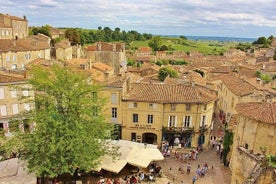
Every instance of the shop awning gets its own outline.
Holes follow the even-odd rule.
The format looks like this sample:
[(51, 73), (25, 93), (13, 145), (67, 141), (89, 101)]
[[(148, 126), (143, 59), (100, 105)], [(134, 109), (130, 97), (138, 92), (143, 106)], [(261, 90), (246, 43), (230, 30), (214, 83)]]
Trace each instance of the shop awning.
[(127, 163), (131, 165), (143, 168), (146, 168), (152, 161), (156, 161), (163, 160), (164, 158), (160, 151), (158, 150), (157, 145), (146, 144), (133, 142), (124, 140), (120, 140), (118, 141), (111, 141), (111, 145), (113, 146), (117, 146), (119, 147), (118, 151), (119, 155), (114, 158), (112, 155), (106, 155), (101, 158), (101, 161), (99, 166), (97, 170), (103, 169), (111, 172), (118, 173), (124, 168)]

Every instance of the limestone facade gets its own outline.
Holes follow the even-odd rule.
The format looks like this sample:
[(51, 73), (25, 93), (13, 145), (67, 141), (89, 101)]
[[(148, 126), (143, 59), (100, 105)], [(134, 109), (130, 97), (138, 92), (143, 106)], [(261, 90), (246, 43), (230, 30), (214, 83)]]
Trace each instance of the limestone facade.
[(28, 22), (25, 16), (22, 18), (6, 14), (1, 14), (0, 12), (0, 39), (13, 39), (24, 38), (28, 36)]

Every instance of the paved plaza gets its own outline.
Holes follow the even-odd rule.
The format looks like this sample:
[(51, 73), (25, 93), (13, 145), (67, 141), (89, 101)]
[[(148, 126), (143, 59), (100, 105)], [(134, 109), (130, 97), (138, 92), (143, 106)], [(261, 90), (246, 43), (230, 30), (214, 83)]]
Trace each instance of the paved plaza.
[[(219, 157), (216, 153), (215, 149), (211, 149), (202, 152), (198, 154), (198, 158), (199, 159), (190, 161), (190, 162), (192, 166), (190, 175), (186, 173), (186, 169), (187, 163), (184, 163), (182, 166), (184, 166), (184, 172), (179, 171), (179, 167), (181, 166), (181, 163), (178, 159), (175, 158), (174, 154), (171, 154), (171, 156), (167, 157), (163, 161), (156, 163), (162, 167), (164, 175), (170, 182), (170, 184), (188, 184), (192, 183), (192, 177), (196, 175), (196, 169), (199, 164), (202, 168), (206, 162), (208, 165), (208, 169), (206, 175), (203, 177), (198, 178), (195, 183), (196, 184), (230, 184), (231, 182), (231, 173), (229, 168), (224, 166)], [(156, 179), (158, 180), (154, 183), (166, 184), (168, 184), (163, 182), (166, 180), (159, 180), (159, 178)]]

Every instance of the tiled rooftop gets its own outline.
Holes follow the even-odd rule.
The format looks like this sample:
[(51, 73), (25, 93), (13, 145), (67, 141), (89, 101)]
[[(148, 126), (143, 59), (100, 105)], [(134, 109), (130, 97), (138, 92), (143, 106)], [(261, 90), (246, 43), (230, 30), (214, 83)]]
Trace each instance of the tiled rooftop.
[(240, 78), (233, 75), (226, 75), (224, 76), (220, 76), (220, 78), (230, 91), (232, 91), (235, 95), (240, 96), (244, 96), (249, 95), (254, 93), (254, 90), (255, 88), (245, 80)]
[(276, 102), (263, 102), (265, 103), (257, 102), (251, 102), (247, 103), (240, 103), (236, 105), (236, 110), (241, 114), (244, 116), (266, 123), (273, 124), (275, 125), (276, 123)]
[(15, 82), (19, 82), (27, 80), (23, 77), (24, 76), (13, 74), (11, 74), (0, 72), (0, 83), (4, 83)]
[(31, 51), (49, 49), (50, 47), (47, 41), (36, 41), (32, 39), (25, 38), (23, 39), (16, 40), (12, 39), (0, 39), (0, 52), (10, 52), (8, 51), (15, 52), (19, 51), (17, 52), (23, 51), (21, 52), (27, 51)]
[(124, 96), (123, 95), (123, 100), (128, 101), (142, 101), (147, 102), (170, 103), (204, 103), (209, 102), (216, 99), (216, 95), (209, 93), (201, 88), (195, 85), (196, 86), (188, 85), (183, 85), (181, 84), (175, 85), (153, 84), (135, 83), (130, 86), (131, 87), (130, 91)]

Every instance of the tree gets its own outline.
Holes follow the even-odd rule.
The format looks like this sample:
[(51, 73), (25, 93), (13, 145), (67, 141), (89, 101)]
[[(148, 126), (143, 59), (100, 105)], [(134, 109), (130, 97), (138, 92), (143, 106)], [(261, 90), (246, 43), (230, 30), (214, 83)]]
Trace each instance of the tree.
[(160, 36), (155, 36), (149, 41), (148, 46), (152, 48), (153, 52), (154, 51), (160, 50), (160, 49), (162, 45), (162, 41)]
[(23, 150), (23, 157), (28, 163), (28, 170), (35, 173), (39, 177), (57, 177), (63, 174), (68, 173), (72, 175), (78, 169), (86, 171), (90, 171), (97, 166), (98, 160), (101, 156), (114, 150), (107, 148), (106, 140), (110, 138), (112, 128), (110, 124), (106, 122), (101, 112), (105, 101), (98, 95), (100, 88), (97, 86), (87, 84), (87, 76), (81, 74), (77, 71), (65, 66), (55, 65), (45, 70), (41, 67), (35, 67), (31, 69), (31, 74), (32, 78), (29, 81), (36, 92), (36, 111), (30, 116), (35, 123), (34, 132), (24, 135)]
[(80, 34), (77, 30), (78, 29), (69, 28), (71, 29), (67, 29), (65, 32), (65, 37), (68, 38), (71, 43), (71, 45), (76, 45), (81, 43), (81, 39)]
[(161, 67), (159, 70), (158, 74), (158, 78), (160, 81), (164, 81), (167, 76), (174, 78), (177, 78), (178, 76), (178, 75), (177, 71), (176, 71), (170, 67)]
[(38, 33), (43, 34), (51, 38), (50, 27), (49, 25), (47, 25), (40, 27), (36, 27), (32, 28), (29, 32), (30, 32), (30, 35), (37, 35)]
[(186, 39), (188, 38), (182, 35), (179, 37), (184, 40), (188, 40)]
[(267, 39), (264, 37), (260, 37), (255, 41), (254, 40), (253, 44), (266, 44), (267, 43)]

